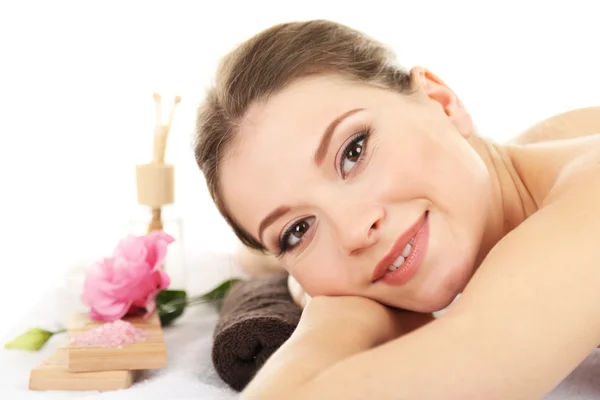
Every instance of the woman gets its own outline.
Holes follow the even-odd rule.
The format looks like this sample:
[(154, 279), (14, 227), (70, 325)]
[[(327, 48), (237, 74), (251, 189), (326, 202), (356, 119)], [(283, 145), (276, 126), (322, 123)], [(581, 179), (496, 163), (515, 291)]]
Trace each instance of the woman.
[[(406, 71), (397, 64), (387, 49), (367, 36), (327, 20), (276, 25), (249, 40), (223, 59), (216, 82), (199, 113), (196, 157), (217, 207), (245, 245), (275, 254), (311, 297), (296, 332), (265, 365), (242, 394), (249, 399), (535, 399), (549, 392), (600, 343), (600, 273), (596, 253), (600, 227), (600, 134), (600, 114), (595, 108), (561, 116), (575, 122), (577, 129), (561, 129), (559, 125), (540, 124), (513, 143), (497, 145), (476, 134), (469, 113), (456, 94), (431, 72), (419, 67)], [(446, 307), (461, 294), (445, 315), (432, 320), (430, 313)]]

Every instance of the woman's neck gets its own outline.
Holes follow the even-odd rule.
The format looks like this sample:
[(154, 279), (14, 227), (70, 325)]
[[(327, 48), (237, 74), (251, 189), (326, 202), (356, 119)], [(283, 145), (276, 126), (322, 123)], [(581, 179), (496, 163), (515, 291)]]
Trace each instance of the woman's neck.
[(487, 225), (476, 263), (478, 267), (492, 248), (507, 234), (519, 225), (528, 217), (537, 210), (537, 206), (515, 168), (507, 150), (502, 146), (480, 136), (474, 136), (468, 140), (484, 162), (489, 172), (492, 194)]

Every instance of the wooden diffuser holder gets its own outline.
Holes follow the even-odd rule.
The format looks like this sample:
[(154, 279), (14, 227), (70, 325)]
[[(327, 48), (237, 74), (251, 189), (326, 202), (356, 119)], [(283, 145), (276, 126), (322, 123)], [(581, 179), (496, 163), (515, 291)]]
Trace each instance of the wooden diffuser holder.
[(153, 163), (149, 164), (136, 165), (137, 200), (139, 204), (151, 208), (152, 216), (148, 226), (148, 233), (157, 230), (163, 230), (162, 213), (162, 208), (167, 205), (174, 203), (174, 166), (167, 164), (158, 164)]
[(166, 205), (174, 203), (174, 169), (173, 165), (165, 163), (165, 157), (167, 141), (173, 120), (175, 109), (182, 99), (178, 96), (175, 96), (169, 115), (167, 123), (163, 123), (162, 118), (162, 97), (156, 93), (153, 96), (155, 107), (155, 126), (153, 142), (153, 157), (151, 163), (138, 165), (136, 167), (137, 199), (139, 204), (150, 208), (152, 216), (148, 226), (147, 233), (158, 230), (163, 230), (162, 209)]

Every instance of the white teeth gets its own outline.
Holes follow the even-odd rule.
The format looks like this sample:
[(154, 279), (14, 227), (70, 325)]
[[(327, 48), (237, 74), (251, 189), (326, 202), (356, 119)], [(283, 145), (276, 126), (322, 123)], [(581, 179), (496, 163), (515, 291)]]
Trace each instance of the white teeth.
[(397, 268), (401, 266), (404, 262), (405, 261), (405, 257), (401, 256), (399, 256), (393, 263), (392, 265)]
[(414, 237), (406, 246), (403, 251), (401, 255), (392, 263), (388, 269), (390, 271), (394, 271), (400, 267), (404, 263), (406, 259), (410, 254), (413, 248), (413, 247), (415, 240)]
[(394, 271), (398, 268), (404, 263), (406, 257), (400, 256), (392, 263), (388, 269), (390, 271)]
[(406, 258), (410, 253), (412, 249), (412, 248), (411, 244), (407, 244), (402, 253), (402, 256)]

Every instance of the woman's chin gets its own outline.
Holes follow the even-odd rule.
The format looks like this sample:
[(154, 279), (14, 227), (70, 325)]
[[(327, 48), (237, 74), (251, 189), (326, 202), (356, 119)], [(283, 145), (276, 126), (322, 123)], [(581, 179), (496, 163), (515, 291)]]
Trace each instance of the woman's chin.
[(430, 274), (417, 282), (415, 282), (415, 289), (411, 291), (410, 299), (404, 299), (402, 308), (408, 309), (412, 311), (424, 313), (431, 313), (443, 310), (449, 306), (464, 289), (471, 277), (472, 273), (472, 268), (466, 267), (464, 263), (462, 267), (451, 268), (445, 269), (442, 273)]
[(433, 294), (429, 294), (423, 293), (423, 296), (416, 296), (409, 301), (403, 301), (401, 305), (394, 305), (397, 307), (403, 309), (421, 313), (433, 313), (444, 309), (450, 305), (454, 300), (456, 296), (447, 291), (442, 293), (438, 292)]

